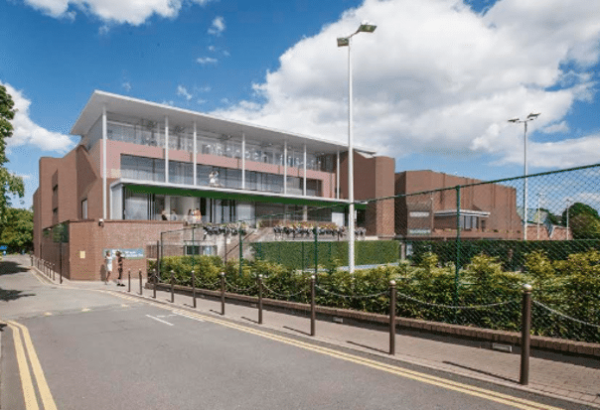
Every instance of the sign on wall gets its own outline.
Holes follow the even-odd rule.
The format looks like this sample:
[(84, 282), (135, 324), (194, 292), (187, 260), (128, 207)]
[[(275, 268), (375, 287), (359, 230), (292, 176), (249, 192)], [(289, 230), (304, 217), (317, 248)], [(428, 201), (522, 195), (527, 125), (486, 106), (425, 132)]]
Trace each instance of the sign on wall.
[(105, 256), (107, 251), (110, 251), (111, 256), (116, 257), (116, 252), (117, 250), (121, 251), (122, 254), (125, 259), (143, 259), (144, 257), (144, 249), (142, 248), (125, 249), (121, 248), (117, 248), (113, 249), (104, 249), (102, 254), (103, 258)]

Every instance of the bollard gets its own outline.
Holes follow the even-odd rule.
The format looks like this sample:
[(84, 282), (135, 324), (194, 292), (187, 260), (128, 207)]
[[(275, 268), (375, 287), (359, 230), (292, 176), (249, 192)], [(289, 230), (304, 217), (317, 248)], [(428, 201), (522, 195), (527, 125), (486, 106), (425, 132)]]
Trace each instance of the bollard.
[(62, 284), (63, 282), (62, 268), (59, 272), (59, 276), (60, 282), (58, 283)]
[(220, 273), (221, 279), (221, 315), (225, 316), (225, 273), (223, 272)]
[(55, 264), (52, 264), (52, 280), (55, 281), (56, 277), (56, 275)]
[(263, 322), (263, 306), (262, 297), (263, 287), (262, 278), (263, 278), (262, 274), (259, 274), (258, 277), (258, 324), (262, 324)]
[(171, 270), (171, 303), (174, 303), (174, 272), (175, 271)]
[(520, 380), (520, 384), (524, 385), (528, 385), (529, 379), (529, 368), (530, 346), (531, 313), (531, 296), (532, 286), (526, 283), (523, 287), (522, 312), (522, 324), (521, 347), (521, 357)]
[(131, 292), (131, 269), (128, 269), (128, 292)]
[(193, 307), (195, 308), (197, 307), (196, 294), (195, 274), (194, 270), (193, 269), (191, 272), (192, 289)]
[(153, 280), (154, 284), (153, 289), (153, 298), (156, 299), (156, 295), (158, 278), (157, 270), (155, 268), (153, 271)]
[(139, 269), (139, 283), (140, 295), (143, 295), (142, 280), (142, 271), (143, 270)]
[(390, 283), (390, 310), (389, 314), (390, 326), (389, 355), (395, 355), (396, 323), (396, 282), (392, 280)]
[(316, 328), (316, 314), (315, 293), (315, 277), (313, 274), (310, 278), (311, 284), (310, 283), (311, 289), (311, 330), (310, 332), (311, 336), (315, 336), (316, 332), (315, 326)]

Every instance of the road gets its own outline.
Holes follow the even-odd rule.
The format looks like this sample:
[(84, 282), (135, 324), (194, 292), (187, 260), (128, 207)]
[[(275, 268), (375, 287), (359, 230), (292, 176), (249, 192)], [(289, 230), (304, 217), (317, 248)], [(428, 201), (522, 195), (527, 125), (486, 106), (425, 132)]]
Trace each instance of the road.
[(2, 325), (0, 404), (2, 409), (48, 410), (87, 409), (127, 410), (148, 409), (411, 409), (580, 409), (584, 407), (443, 374), (387, 362), (362, 353), (341, 350), (261, 329), (255, 325), (229, 321), (211, 312), (192, 312), (157, 304), (120, 293), (112, 286), (99, 290), (68, 288), (48, 284), (27, 269), (28, 258), (6, 258), (0, 265), (0, 318), (9, 325)]

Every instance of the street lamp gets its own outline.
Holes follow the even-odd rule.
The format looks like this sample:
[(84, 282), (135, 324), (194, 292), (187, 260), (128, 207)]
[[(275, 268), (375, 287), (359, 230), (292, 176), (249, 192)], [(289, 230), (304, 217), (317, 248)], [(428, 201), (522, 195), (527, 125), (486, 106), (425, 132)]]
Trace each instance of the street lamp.
[(355, 32), (346, 37), (337, 38), (337, 43), (338, 47), (348, 47), (348, 177), (349, 227), (349, 246), (348, 250), (349, 268), (349, 272), (353, 274), (355, 265), (354, 258), (354, 242), (355, 236), (354, 215), (355, 211), (354, 202), (353, 160), (353, 141), (352, 132), (353, 128), (352, 87), (351, 40), (354, 35), (362, 32), (369, 33), (373, 33), (377, 26), (370, 24), (364, 21)]
[(530, 113), (523, 121), (518, 118), (509, 119), (508, 122), (515, 123), (524, 123), (524, 176), (525, 176), (523, 192), (523, 240), (527, 240), (527, 216), (528, 212), (527, 207), (527, 195), (528, 181), (527, 177), (528, 173), (527, 160), (527, 123), (536, 119), (541, 113)]

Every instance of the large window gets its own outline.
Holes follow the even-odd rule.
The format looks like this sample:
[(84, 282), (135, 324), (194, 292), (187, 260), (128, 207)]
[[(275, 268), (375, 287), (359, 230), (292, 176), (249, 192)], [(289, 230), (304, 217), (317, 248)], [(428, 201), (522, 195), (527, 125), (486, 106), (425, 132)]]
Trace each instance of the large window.
[(193, 164), (189, 163), (180, 162), (174, 161), (169, 161), (169, 182), (177, 184), (182, 184), (193, 185)]
[(165, 165), (164, 160), (160, 159), (142, 157), (127, 155), (121, 155), (121, 174), (123, 178), (160, 182), (165, 182)]

